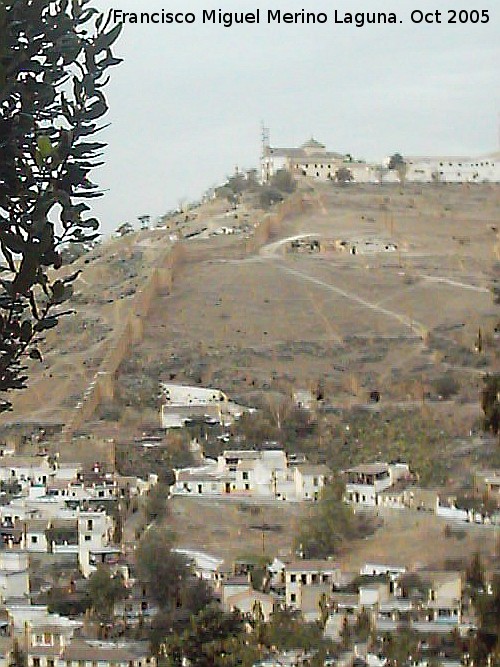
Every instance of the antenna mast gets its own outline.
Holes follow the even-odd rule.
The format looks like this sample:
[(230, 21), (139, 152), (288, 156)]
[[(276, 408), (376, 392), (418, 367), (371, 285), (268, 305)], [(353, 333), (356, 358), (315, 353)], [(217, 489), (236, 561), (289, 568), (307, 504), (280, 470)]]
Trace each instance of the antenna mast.
[(261, 174), (262, 182), (267, 183), (270, 178), (270, 130), (265, 125), (263, 120), (261, 123), (261, 137), (262, 143), (261, 166)]

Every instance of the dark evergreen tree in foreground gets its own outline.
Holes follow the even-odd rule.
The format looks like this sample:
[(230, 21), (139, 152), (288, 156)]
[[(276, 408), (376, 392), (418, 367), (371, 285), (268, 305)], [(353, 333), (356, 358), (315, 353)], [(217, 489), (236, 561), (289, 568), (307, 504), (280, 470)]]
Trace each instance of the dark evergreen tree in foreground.
[(42, 359), (37, 344), (45, 330), (55, 327), (64, 311), (62, 305), (71, 295), (76, 274), (57, 277), (57, 271), (61, 266), (61, 250), (67, 243), (89, 243), (97, 237), (98, 221), (89, 215), (90, 207), (84, 201), (101, 194), (89, 178), (92, 170), (97, 164), (105, 144), (95, 141), (99, 120), (108, 110), (103, 90), (108, 80), (108, 69), (121, 61), (112, 55), (111, 47), (119, 35), (121, 26), (110, 27), (89, 0), (0, 0), (0, 261), (0, 412), (12, 406), (5, 393), (26, 387), (26, 357)]

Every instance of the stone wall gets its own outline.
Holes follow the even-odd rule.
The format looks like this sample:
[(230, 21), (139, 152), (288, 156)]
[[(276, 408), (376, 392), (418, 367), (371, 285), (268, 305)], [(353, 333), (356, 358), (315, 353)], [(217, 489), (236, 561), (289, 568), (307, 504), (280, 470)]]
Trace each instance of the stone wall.
[[(157, 262), (143, 287), (137, 291), (128, 316), (118, 332), (94, 377), (64, 428), (61, 437), (64, 448), (68, 448), (77, 432), (83, 430), (84, 425), (91, 420), (101, 402), (114, 398), (116, 372), (133, 345), (141, 341), (143, 336), (143, 323), (147, 317), (155, 298), (160, 294), (170, 291), (179, 268), (182, 264), (201, 261), (207, 257), (207, 247), (195, 241), (180, 241), (166, 251)], [(231, 242), (231, 249), (244, 256), (255, 252), (278, 232), (284, 219), (303, 211), (307, 203), (302, 193), (295, 193), (286, 200), (274, 212), (264, 213), (261, 223), (256, 227), (253, 235), (242, 244), (238, 239)], [(226, 245), (218, 252), (212, 248), (208, 250), (211, 260), (226, 256), (230, 245)], [(78, 445), (74, 453), (78, 461)]]

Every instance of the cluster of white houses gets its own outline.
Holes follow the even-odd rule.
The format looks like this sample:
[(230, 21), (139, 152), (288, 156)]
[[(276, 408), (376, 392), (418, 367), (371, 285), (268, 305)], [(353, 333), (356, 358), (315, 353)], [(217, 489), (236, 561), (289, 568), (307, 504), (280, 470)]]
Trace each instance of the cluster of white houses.
[(122, 642), (98, 641), (83, 637), (83, 622), (48, 612), (47, 606), (31, 604), (17, 600), (7, 602), (0, 612), (0, 667), (8, 667), (12, 662), (12, 652), (15, 641), (25, 655), (27, 667), (80, 667), (84, 665), (104, 667), (156, 667), (156, 658), (152, 654), (148, 642), (120, 641)]
[(3, 548), (32, 553), (46, 553), (68, 558), (78, 564), (84, 576), (88, 576), (95, 570), (98, 563), (113, 560), (121, 550), (112, 546), (115, 525), (110, 512), (111, 505), (124, 496), (143, 495), (158, 481), (154, 474), (146, 481), (136, 478), (124, 477), (102, 470), (98, 463), (90, 471), (84, 471), (78, 463), (59, 464), (57, 460), (46, 455), (36, 456), (17, 456), (8, 454), (0, 457), (0, 480), (11, 495), (9, 502), (0, 506), (0, 540)]
[[(309, 464), (303, 455), (288, 454), (277, 445), (270, 444), (266, 449), (226, 450), (216, 459), (204, 458), (204, 465), (174, 470), (175, 482), (170, 488), (170, 495), (175, 496), (265, 500), (296, 502), (318, 500), (321, 492), (332, 476), (332, 471), (324, 464)], [(475, 523), (500, 523), (500, 514), (495, 512), (494, 506), (500, 507), (499, 478), (498, 470), (482, 471), (475, 474), (475, 497), (488, 501), (489, 510), (479, 507), (461, 507), (456, 496), (445, 490), (421, 488), (417, 483), (417, 477), (405, 462), (374, 462), (353, 467), (342, 472), (345, 483), (344, 501), (348, 504), (369, 509), (384, 508), (398, 510), (408, 509), (432, 512), (448, 520)]]
[(210, 582), (215, 594), (225, 610), (237, 610), (250, 616), (260, 615), (267, 622), (275, 610), (285, 608), (299, 612), (307, 622), (326, 620), (325, 635), (333, 640), (339, 640), (346, 621), (354, 626), (360, 612), (367, 612), (373, 629), (383, 633), (394, 633), (403, 622), (417, 632), (427, 634), (446, 634), (454, 631), (466, 635), (474, 626), (475, 617), (464, 590), (464, 576), (461, 572), (424, 570), (408, 572), (405, 566), (367, 563), (357, 572), (343, 571), (335, 561), (327, 559), (298, 559), (277, 558), (268, 566), (263, 593), (254, 589), (251, 582), (251, 569), (236, 572), (222, 564), (206, 572), (202, 564), (196, 565), (197, 574)]
[(443, 489), (428, 489), (416, 485), (416, 478), (406, 463), (397, 462), (393, 463), (376, 462), (361, 465), (345, 470), (344, 475), (346, 483), (344, 499), (350, 505), (372, 508), (409, 509), (431, 512), (448, 520), (472, 523), (500, 523), (500, 514), (497, 510), (500, 506), (500, 476), (497, 470), (477, 471), (474, 477), (474, 497), (484, 502), (461, 506), (457, 496)]
[[(129, 595), (115, 604), (112, 616), (133, 627), (159, 612), (140, 583), (134, 579), (113, 543), (114, 526), (107, 505), (126, 495), (144, 495), (157, 482), (155, 475), (146, 481), (105, 472), (97, 463), (87, 472), (78, 464), (63, 464), (48, 456), (22, 457), (8, 453), (0, 458), (0, 480), (13, 498), (0, 508), (0, 531), (3, 543), (0, 552), (0, 667), (10, 665), (14, 639), (18, 641), (27, 658), (27, 667), (157, 667), (146, 643), (94, 641), (85, 637), (84, 622), (49, 613), (47, 606), (32, 603), (29, 569), (30, 558), (46, 554), (71, 558), (87, 578), (100, 563), (108, 563), (113, 571), (124, 572)], [(306, 621), (323, 621), (327, 638), (339, 640), (346, 623), (354, 625), (362, 612), (368, 614), (372, 628), (380, 633), (396, 633), (402, 623), (421, 634), (467, 633), (474, 629), (475, 616), (464, 592), (462, 573), (417, 571), (408, 579), (405, 566), (367, 564), (358, 572), (344, 572), (332, 559), (315, 560), (293, 557), (276, 558), (267, 568), (262, 591), (253, 589), (250, 564), (239, 562), (230, 565), (193, 552), (192, 572), (210, 583), (214, 596), (226, 611), (234, 610), (268, 621), (275, 610), (285, 608), (298, 611)], [(291, 455), (271, 444), (259, 450), (227, 450), (204, 466), (176, 471), (176, 480), (171, 490), (173, 495), (209, 496), (299, 501), (316, 500), (332, 473), (326, 466), (308, 464), (303, 456)], [(346, 501), (371, 507), (389, 503), (387, 494), (398, 495), (400, 485), (415, 489), (412, 473), (405, 463), (359, 465), (346, 471)], [(476, 493), (498, 492), (498, 471), (485, 471), (475, 476)]]
[[(333, 560), (319, 560), (276, 558), (267, 568), (263, 590), (253, 589), (250, 565), (217, 566), (209, 578), (195, 565), (197, 575), (209, 580), (213, 595), (225, 611), (239, 611), (249, 619), (258, 618), (268, 623), (275, 611), (285, 608), (296, 611), (308, 622), (322, 621), (326, 638), (339, 642), (346, 624), (354, 626), (362, 612), (368, 616), (372, 629), (379, 633), (395, 634), (402, 624), (423, 635), (468, 634), (475, 626), (475, 617), (465, 591), (463, 573), (447, 571), (413, 571), (409, 577), (406, 567), (368, 563), (356, 572), (343, 571)], [(26, 654), (27, 667), (139, 667), (155, 667), (156, 662), (147, 643), (127, 641), (116, 642), (91, 640), (85, 637), (84, 622), (48, 612), (48, 607), (10, 598), (0, 609), (0, 667), (9, 667), (14, 639)], [(23, 565), (14, 551), (4, 560), (0, 560), (0, 567), (13, 569)]]
[(339, 180), (339, 169), (346, 170), (350, 181), (359, 183), (399, 182), (403, 177), (407, 182), (428, 183), (436, 182), (451, 183), (469, 183), (500, 182), (500, 152), (478, 157), (466, 156), (404, 156), (404, 170), (388, 169), (389, 159), (384, 160), (383, 164), (369, 163), (359, 160), (354, 160), (351, 156), (327, 150), (325, 145), (312, 138), (297, 148), (272, 147), (266, 142), (261, 159), (261, 175), (263, 182), (268, 182), (277, 171), (285, 169), (298, 176), (306, 176), (322, 180)]
[(12, 665), (12, 652), (16, 642), (25, 655), (27, 667), (80, 667), (84, 665), (104, 667), (155, 667), (156, 661), (147, 642), (118, 642), (94, 641), (84, 637), (83, 622), (51, 613), (46, 605), (33, 602), (33, 592), (30, 580), (30, 560), (44, 558), (45, 563), (69, 564), (87, 577), (103, 562), (121, 571), (121, 549), (113, 544), (115, 525), (110, 507), (122, 498), (147, 493), (157, 480), (154, 474), (146, 481), (132, 477), (124, 477), (102, 470), (98, 463), (86, 471), (77, 463), (59, 463), (58, 457), (41, 456), (18, 456), (5, 447), (0, 450), (0, 478), (4, 500), (0, 510), (0, 667)]
[(206, 464), (200, 467), (180, 469), (175, 470), (175, 482), (170, 489), (171, 495), (233, 497), (253, 497), (259, 499), (273, 499), (285, 501), (298, 501), (317, 500), (321, 491), (331, 474), (326, 465), (313, 465), (306, 462), (296, 462), (293, 457), (288, 457), (282, 448), (257, 450), (227, 450), (215, 460), (206, 460)]

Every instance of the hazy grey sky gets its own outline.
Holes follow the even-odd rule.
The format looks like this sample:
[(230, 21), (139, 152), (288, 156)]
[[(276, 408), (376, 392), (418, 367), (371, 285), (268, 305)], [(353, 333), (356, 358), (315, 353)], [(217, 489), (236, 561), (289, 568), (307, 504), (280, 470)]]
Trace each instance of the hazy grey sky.
[[(106, 11), (111, 7), (128, 11), (194, 11), (200, 19), (195, 25), (126, 25), (114, 50), (125, 62), (113, 70), (108, 90), (110, 127), (102, 136), (108, 143), (105, 165), (95, 175), (100, 185), (110, 191), (94, 204), (105, 233), (145, 212), (155, 217), (186, 199), (194, 199), (233, 171), (234, 167), (257, 166), (260, 149), (260, 124), (263, 119), (271, 132), (272, 145), (298, 145), (312, 135), (333, 150), (351, 153), (359, 158), (378, 159), (396, 151), (408, 154), (475, 154), (497, 150), (500, 101), (500, 3), (496, 0), (465, 0), (447, 4), (441, 0), (341, 0), (335, 5), (325, 0), (280, 0), (235, 0), (211, 4), (211, 0), (96, 0), (96, 5)], [(257, 8), (327, 12), (331, 21), (324, 25), (237, 25), (230, 28), (201, 24), (201, 10), (251, 11)], [(454, 8), (489, 9), (491, 21), (486, 25), (416, 25), (410, 22), (410, 11)], [(332, 23), (333, 11), (395, 11), (404, 24), (357, 27)]]

